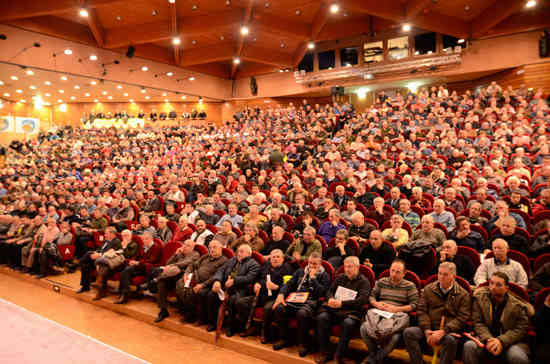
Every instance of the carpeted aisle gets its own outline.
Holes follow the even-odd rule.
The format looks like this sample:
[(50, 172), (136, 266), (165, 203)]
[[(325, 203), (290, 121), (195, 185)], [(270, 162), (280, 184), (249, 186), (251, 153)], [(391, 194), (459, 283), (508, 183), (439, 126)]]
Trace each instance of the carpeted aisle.
[(106, 363), (129, 364), (142, 364), (147, 362), (103, 343), (62, 325), (29, 311), (17, 305), (0, 298), (0, 363), (12, 363), (25, 364), (29, 363), (54, 364), (89, 364)]

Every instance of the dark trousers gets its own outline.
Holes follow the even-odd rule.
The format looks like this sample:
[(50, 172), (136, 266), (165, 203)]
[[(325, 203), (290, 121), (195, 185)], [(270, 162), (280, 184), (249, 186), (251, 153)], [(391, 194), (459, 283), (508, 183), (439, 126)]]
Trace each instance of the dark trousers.
[(39, 261), (40, 273), (43, 274), (47, 274), (54, 261), (46, 251), (44, 250), (39, 256)]
[[(236, 320), (239, 324), (245, 325), (251, 312), (254, 296), (246, 296), (240, 298), (236, 300), (235, 305), (235, 311), (234, 316)], [(272, 322), (272, 308), (274, 301), (273, 297), (272, 297), (262, 295), (258, 297), (257, 307), (263, 307), (263, 327), (262, 331), (267, 335)]]
[(119, 286), (119, 290), (120, 294), (126, 294), (129, 292), (130, 286), (132, 282), (132, 278), (138, 276), (146, 275), (146, 267), (142, 265), (136, 265), (134, 266), (128, 266), (121, 272)]
[(94, 239), (91, 235), (79, 235), (75, 240), (75, 257), (80, 258), (84, 256), (90, 249), (88, 247), (88, 242)]
[(157, 285), (158, 289), (157, 300), (158, 307), (161, 309), (167, 309), (168, 305), (167, 296), (169, 291), (175, 288), (176, 282), (180, 279), (183, 274), (180, 274), (172, 277), (164, 278), (158, 280)]
[(346, 350), (354, 332), (356, 332), (360, 325), (360, 321), (352, 317), (339, 315), (335, 312), (326, 310), (320, 313), (317, 317), (317, 332), (320, 349), (322, 353), (330, 353), (330, 343), (331, 327), (336, 324), (341, 326), (341, 331), (335, 355), (341, 357)]
[[(425, 342), (425, 335), (420, 327), (409, 327), (404, 330), (403, 336), (410, 359), (411, 364), (423, 364), (421, 342)], [(458, 339), (450, 335), (444, 335), (440, 342), (441, 347), (440, 352), (440, 364), (452, 364), (452, 363), (456, 356), (458, 343)]]
[(22, 255), (22, 251), (23, 247), (27, 245), (29, 243), (22, 244), (18, 244), (12, 243), (10, 244), (6, 244), (6, 263), (12, 267), (17, 267), (21, 266)]
[(279, 338), (289, 343), (288, 330), (288, 319), (296, 317), (298, 324), (298, 332), (297, 341), (298, 345), (306, 345), (306, 340), (316, 306), (312, 304), (305, 303), (300, 305), (290, 304), (285, 305), (279, 304), (275, 309), (273, 315), (273, 320), (277, 324), (279, 331)]
[(91, 275), (95, 270), (95, 260), (91, 259), (92, 254), (97, 253), (93, 251), (86, 252), (83, 257), (79, 261), (79, 265), (81, 269), (81, 273), (80, 286), (89, 288), (91, 282), (90, 277), (91, 279)]
[[(217, 321), (218, 313), (221, 303), (217, 293), (210, 290), (206, 296), (207, 306), (207, 323), (212, 325), (216, 325)], [(235, 312), (235, 303), (241, 296), (237, 294), (232, 294), (229, 298), (227, 306), (231, 313), (226, 317), (224, 321), (231, 325), (233, 321), (233, 312)]]

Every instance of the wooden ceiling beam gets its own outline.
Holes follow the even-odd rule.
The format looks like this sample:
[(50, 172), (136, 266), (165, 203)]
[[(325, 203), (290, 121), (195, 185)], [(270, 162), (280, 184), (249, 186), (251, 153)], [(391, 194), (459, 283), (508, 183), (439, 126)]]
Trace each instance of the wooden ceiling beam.
[[(244, 11), (243, 20), (242, 25), (248, 25), (250, 21), (252, 13), (252, 11), (254, 0), (248, 0), (247, 5)], [(240, 35), (238, 39), (236, 55), (236, 57), (240, 57), (241, 54), (245, 43), (245, 37), (241, 35)], [(231, 78), (234, 78), (236, 72), (239, 65), (237, 63), (233, 63), (232, 66), (231, 74)]]
[[(4, 1), (0, 2), (0, 23), (16, 20), (56, 14), (67, 12), (74, 10), (77, 15), (77, 5), (74, 0), (57, 0), (53, 1), (39, 0), (20, 0), (18, 1)], [(120, 2), (125, 0), (88, 0), (86, 6), (89, 10), (94, 8), (112, 4), (116, 2)]]
[(215, 76), (226, 79), (228, 79), (230, 75), (230, 70), (228, 65), (217, 63), (209, 63), (207, 64), (194, 65), (185, 67), (185, 69), (196, 72), (203, 73)]
[(311, 30), (309, 25), (305, 23), (293, 21), (273, 15), (262, 13), (262, 14), (255, 16), (251, 23), (251, 31), (252, 33), (256, 31), (268, 33), (273, 35), (277, 35), (290, 38), (306, 40), (310, 38)]
[(235, 76), (235, 79), (266, 74), (276, 72), (278, 72), (279, 68), (271, 65), (257, 64), (254, 63), (250, 64), (246, 64), (241, 68), (238, 71)]
[[(167, 48), (151, 44), (141, 44), (135, 46), (135, 50), (134, 55), (137, 57), (148, 59), (167, 64), (174, 64), (173, 55), (171, 50)], [(116, 52), (125, 55), (127, 51), (127, 48), (120, 48), (112, 50)]]
[(409, 0), (406, 5), (406, 14), (408, 19), (411, 20), (413, 19), (425, 9), (427, 8), (430, 3), (432, 3), (432, 0)]
[(200, 48), (192, 49), (186, 51), (181, 54), (181, 60), (179, 65), (183, 67), (207, 63), (229, 60), (233, 58), (234, 54), (234, 47), (232, 43), (226, 42), (226, 43), (213, 46)]
[(513, 14), (518, 12), (523, 8), (525, 4), (523, 1), (515, 0), (498, 0), (486, 9), (472, 21), (472, 37), (477, 38), (485, 34), (489, 30)]
[(535, 12), (522, 12), (511, 16), (494, 27), (489, 30), (484, 36), (490, 37), (506, 35), (537, 30), (546, 28), (550, 26), (550, 9), (546, 9)]
[(293, 62), (293, 56), (289, 54), (276, 51), (272, 49), (268, 49), (252, 45), (248, 45), (247, 47), (243, 49), (242, 56), (241, 58), (250, 61), (258, 63), (280, 67), (291, 67)]
[[(105, 48), (116, 48), (171, 39), (175, 35), (170, 30), (170, 22), (164, 21), (158, 21), (144, 24), (130, 25), (111, 29), (106, 32), (105, 39)], [(178, 33), (179, 37), (186, 37), (207, 34), (219, 33), (220, 31), (237, 26), (240, 21), (240, 16), (238, 11), (231, 10), (221, 12), (196, 16), (181, 17), (177, 19)]]
[(307, 52), (308, 48), (308, 42), (316, 39), (323, 28), (326, 24), (328, 18), (329, 8), (328, 4), (323, 1), (320, 5), (314, 17), (310, 32), (310, 39), (302, 42), (296, 50), (293, 56), (293, 66), (297, 66), (301, 61)]
[(88, 10), (89, 15), (88, 16), (88, 24), (93, 35), (97, 43), (98, 48), (99, 47), (103, 47), (105, 42), (105, 38), (104, 31), (103, 27), (101, 25), (97, 16), (96, 10), (92, 8)]
[(88, 26), (70, 21), (50, 15), (26, 19), (20, 19), (7, 23), (16, 27), (59, 38), (72, 41), (91, 46), (97, 46), (96, 42)]
[[(172, 3), (169, 3), (170, 13), (170, 29), (172, 33), (176, 37), (178, 32), (178, 27), (177, 4), (176, 2)], [(173, 44), (173, 48), (174, 62), (177, 64), (181, 63), (180, 62), (180, 46), (175, 44)]]

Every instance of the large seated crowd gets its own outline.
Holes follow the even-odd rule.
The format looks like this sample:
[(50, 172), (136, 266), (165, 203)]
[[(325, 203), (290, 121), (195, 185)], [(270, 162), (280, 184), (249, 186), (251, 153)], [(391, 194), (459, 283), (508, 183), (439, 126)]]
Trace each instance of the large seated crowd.
[[(307, 102), (275, 108), (248, 108), (235, 114), (234, 119), (219, 126), (184, 126), (130, 130), (85, 130), (66, 127), (25, 142), (11, 142), (0, 175), (0, 263), (41, 278), (63, 265), (70, 271), (80, 270), (80, 293), (90, 291), (95, 278), (97, 301), (109, 293), (107, 281), (118, 281), (118, 304), (126, 304), (136, 290), (154, 293), (160, 310), (156, 323), (168, 317), (169, 298), (175, 296), (184, 322), (196, 322), (217, 333), (223, 325), (226, 335), (259, 335), (263, 344), (272, 343), (275, 351), (297, 343), (301, 357), (317, 351), (316, 361), (322, 364), (335, 358), (340, 364), (348, 354), (348, 341), (360, 337), (369, 349), (364, 363), (379, 363), (398, 346), (406, 346), (411, 363), (422, 364), (422, 354), (440, 353), (440, 363), (449, 364), (455, 359), (471, 364), (490, 357), (510, 363), (549, 363), (550, 283), (550, 196), (549, 107), (541, 91), (492, 85), (460, 95), (439, 86), (404, 95), (379, 93), (374, 104), (360, 114), (351, 104), (311, 105)], [(330, 341), (331, 335), (338, 338), (335, 348)]]

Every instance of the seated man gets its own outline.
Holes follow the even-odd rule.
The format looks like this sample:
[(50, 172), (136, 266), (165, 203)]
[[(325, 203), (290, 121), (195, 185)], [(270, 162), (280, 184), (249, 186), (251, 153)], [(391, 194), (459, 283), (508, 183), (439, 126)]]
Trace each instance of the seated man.
[(349, 256), (358, 255), (352, 245), (348, 244), (348, 235), (347, 230), (341, 229), (336, 232), (336, 234), (333, 245), (328, 247), (325, 252), (325, 258), (334, 268), (336, 272), (343, 263), (345, 258)]
[(329, 243), (335, 236), (337, 231), (343, 229), (347, 229), (340, 221), (340, 212), (334, 208), (329, 211), (328, 221), (324, 222), (320, 227), (318, 233), (322, 237), (323, 237), (326, 243)]
[[(194, 248), (195, 244), (192, 240), (189, 239), (184, 242), (182, 247), (178, 248), (172, 257), (167, 261), (165, 266), (154, 268), (150, 275), (152, 281), (156, 283), (158, 288), (157, 303), (160, 310), (158, 316), (155, 320), (155, 323), (160, 322), (169, 316), (167, 297), (169, 290), (174, 288), (176, 283), (183, 275), (186, 269), (199, 259), (200, 255)], [(126, 297), (124, 297), (120, 300), (120, 304), (124, 302)], [(114, 303), (119, 303), (118, 301)]]
[(420, 226), (420, 218), (418, 214), (412, 210), (411, 209), (411, 203), (409, 200), (405, 199), (401, 199), (399, 202), (399, 215), (402, 216), (405, 221), (410, 225), (412, 230), (414, 231), (419, 224)]
[(286, 230), (288, 226), (287, 225), (286, 221), (281, 217), (282, 213), (281, 209), (277, 208), (273, 208), (270, 213), (270, 217), (267, 221), (262, 224), (260, 228), (268, 235), (271, 235), (272, 231), (275, 226), (278, 226), (283, 228), (283, 230)]
[(180, 309), (184, 316), (185, 321), (191, 323), (196, 321), (198, 308), (200, 308), (201, 324), (206, 324), (207, 320), (207, 296), (213, 282), (215, 272), (228, 260), (222, 253), (222, 244), (216, 240), (212, 240), (208, 247), (210, 253), (201, 257), (186, 268), (184, 276), (177, 281), (176, 288), (176, 292)]
[(516, 220), (517, 226), (522, 228), (527, 229), (526, 223), (521, 216), (515, 213), (509, 211), (509, 207), (506, 201), (500, 200), (495, 203), (496, 215), (487, 223), (487, 231), (491, 232), (495, 227), (500, 228), (506, 217), (511, 216)]
[(346, 209), (346, 210), (341, 213), (341, 217), (345, 220), (351, 223), (353, 214), (356, 212), (357, 212), (356, 206), (356, 202), (354, 200), (350, 200), (347, 202)]
[(223, 247), (227, 247), (232, 245), (235, 240), (237, 240), (237, 236), (233, 230), (233, 226), (230, 220), (226, 220), (222, 222), (221, 226), (218, 230), (218, 232), (214, 235), (213, 239), (217, 240), (221, 243)]
[(363, 214), (359, 210), (352, 215), (351, 220), (351, 224), (348, 229), (349, 237), (354, 239), (358, 242), (360, 246), (364, 246), (368, 241), (370, 234), (376, 228), (371, 224), (366, 222)]
[(442, 230), (434, 227), (434, 218), (430, 215), (424, 215), (421, 220), (420, 228), (417, 228), (414, 232), (411, 241), (418, 240), (422, 240), (430, 242), (433, 247), (437, 250), (440, 250), (442, 243), (446, 239), (445, 234)]
[(501, 239), (505, 240), (507, 242), (510, 249), (518, 251), (527, 255), (529, 253), (528, 250), (529, 244), (528, 240), (525, 236), (521, 234), (516, 232), (516, 228), (517, 224), (515, 219), (511, 216), (507, 216), (502, 219), (498, 232), (494, 235), (492, 240)]
[(289, 318), (296, 317), (298, 322), (298, 328), (297, 343), (299, 346), (299, 356), (304, 357), (309, 351), (306, 341), (310, 327), (310, 322), (318, 307), (320, 298), (325, 296), (326, 292), (330, 285), (330, 276), (325, 270), (322, 265), (321, 255), (317, 252), (313, 252), (309, 257), (307, 266), (295, 272), (292, 277), (281, 289), (273, 306), (274, 311), (273, 316), (279, 330), (279, 341), (273, 345), (273, 350), (279, 350), (290, 345), (290, 339), (288, 333), (288, 322)]
[(473, 277), (475, 273), (475, 269), (474, 265), (472, 261), (468, 256), (464, 255), (457, 255), (458, 248), (456, 243), (452, 240), (445, 240), (439, 253), (439, 260), (437, 265), (444, 262), (450, 262), (454, 263), (456, 267), (456, 271), (457, 275), (471, 283), (473, 283)]
[(193, 232), (190, 237), (191, 240), (198, 244), (207, 246), (209, 242), (213, 239), (214, 235), (211, 231), (206, 228), (206, 224), (204, 220), (201, 219), (197, 221), (196, 226), (196, 231)]
[[(190, 227), (188, 222), (188, 218), (184, 216), (181, 216), (177, 222), (178, 224), (178, 228), (172, 238), (172, 241), (179, 242), (183, 242), (191, 237), (191, 236), (194, 232), (192, 228)], [(164, 217), (167, 221), (168, 223), (168, 221), (169, 220)]]
[[(409, 325), (409, 319), (408, 312), (415, 311), (419, 295), (415, 284), (409, 281), (404, 279), (405, 273), (405, 262), (397, 258), (391, 265), (389, 272), (389, 277), (385, 277), (377, 280), (374, 288), (371, 292), (369, 300), (371, 306), (376, 309), (392, 313), (393, 325), (387, 330), (380, 330), (382, 320), (387, 320), (371, 309), (367, 313), (367, 320), (361, 325), (360, 332), (363, 340), (367, 345), (369, 354), (364, 363), (374, 364), (375, 363), (381, 363), (384, 359), (397, 345), (401, 337), (401, 331)], [(389, 325), (382, 325), (386, 327)]]
[(215, 331), (219, 307), (221, 303), (220, 292), (228, 296), (228, 307), (231, 312), (226, 319), (226, 335), (230, 338), (239, 326), (238, 323), (239, 318), (235, 314), (235, 304), (240, 297), (250, 296), (250, 286), (256, 279), (260, 272), (260, 266), (252, 256), (252, 248), (246, 244), (241, 244), (237, 250), (236, 256), (228, 260), (214, 275), (212, 288), (207, 296), (208, 324), (207, 331)]
[(260, 254), (262, 254), (266, 260), (273, 250), (278, 249), (284, 252), (289, 248), (290, 242), (284, 236), (285, 230), (281, 227), (275, 226), (272, 231), (271, 237), (268, 241), (260, 251)]
[(473, 322), (475, 335), (479, 338), (480, 344), (470, 340), (465, 343), (463, 353), (463, 364), (478, 364), (485, 358), (497, 358), (505, 361), (509, 364), (526, 364), (530, 363), (528, 355), (529, 350), (526, 340), (529, 323), (526, 304), (515, 296), (509, 293), (509, 280), (507, 274), (502, 271), (491, 273), (489, 286), (476, 291), (473, 307)]
[[(359, 327), (362, 318), (364, 306), (368, 301), (371, 288), (367, 278), (360, 274), (359, 267), (360, 263), (358, 258), (354, 256), (349, 256), (344, 259), (344, 273), (337, 276), (327, 293), (327, 301), (321, 307), (317, 316), (317, 332), (321, 354), (316, 363), (324, 364), (331, 360), (333, 355), (330, 349), (330, 342), (331, 328), (333, 324), (341, 325), (342, 328), (335, 354), (337, 363), (343, 363), (342, 357), (345, 353), (349, 342), (353, 334)], [(342, 287), (351, 290), (355, 297), (342, 296), (339, 291)]]
[(396, 251), (388, 244), (383, 243), (382, 233), (378, 230), (373, 230), (370, 235), (370, 238), (367, 245), (362, 250), (359, 257), (361, 262), (372, 269), (376, 276), (385, 270), (390, 268), (391, 263), (395, 260)]
[(483, 283), (490, 280), (490, 278), (494, 273), (498, 271), (506, 273), (510, 281), (519, 285), (526, 289), (528, 284), (528, 277), (522, 265), (518, 262), (507, 257), (509, 248), (508, 243), (502, 239), (495, 239), (492, 244), (492, 250), (494, 254), (494, 258), (485, 259), (478, 268), (473, 279), (477, 287), (478, 286)]
[(303, 233), (303, 237), (294, 241), (288, 248), (285, 253), (287, 257), (293, 258), (298, 262), (307, 260), (311, 254), (315, 252), (322, 255), (322, 243), (316, 239), (315, 229), (310, 226), (305, 228)]
[(76, 293), (82, 293), (90, 290), (90, 275), (95, 269), (95, 260), (102, 256), (106, 252), (110, 250), (118, 250), (122, 249), (121, 242), (116, 236), (116, 228), (110, 226), (105, 229), (104, 243), (94, 251), (89, 251), (78, 261), (81, 269), (81, 276), (80, 283), (81, 287)]
[(429, 284), (424, 289), (417, 306), (418, 327), (410, 327), (405, 329), (403, 335), (411, 364), (424, 364), (421, 348), (420, 340), (425, 339), (428, 345), (434, 347), (441, 344), (440, 359), (440, 364), (452, 364), (455, 358), (459, 339), (450, 334), (455, 333), (460, 334), (470, 316), (471, 301), (469, 293), (456, 282), (456, 265), (451, 262), (444, 262), (439, 265), (437, 281)]
[(454, 240), (457, 245), (469, 247), (474, 249), (480, 253), (484, 252), (486, 248), (483, 238), (480, 233), (476, 231), (472, 231), (470, 227), (471, 226), (470, 222), (467, 217), (463, 216), (459, 216), (456, 220), (457, 229), (450, 234), (450, 238)]
[(152, 234), (150, 232), (146, 232), (142, 235), (143, 245), (143, 252), (138, 259), (132, 259), (127, 261), (127, 266), (121, 273), (119, 283), (119, 290), (120, 296), (116, 303), (122, 304), (128, 302), (128, 295), (133, 277), (140, 276), (147, 276), (153, 267), (160, 263), (162, 256), (162, 244), (154, 241)]
[(384, 222), (390, 220), (391, 216), (391, 212), (387, 210), (384, 210), (384, 200), (381, 196), (374, 199), (374, 203), (373, 205), (374, 209), (369, 209), (366, 217), (370, 218), (376, 221), (379, 227), (383, 226)]
[(403, 228), (402, 227), (404, 219), (401, 215), (395, 214), (390, 219), (391, 226), (383, 231), (382, 234), (383, 239), (389, 241), (394, 247), (397, 250), (403, 245), (409, 241), (409, 236), (408, 231)]
[(133, 230), (133, 233), (140, 236), (147, 232), (151, 233), (153, 237), (157, 237), (157, 231), (152, 225), (151, 227), (151, 222), (149, 217), (145, 215), (141, 215), (143, 216), (140, 216), (139, 222)]
[(433, 212), (428, 215), (432, 216), (435, 222), (442, 224), (446, 228), (449, 233), (455, 229), (455, 220), (454, 215), (450, 212), (445, 210), (445, 204), (444, 200), (440, 199), (436, 199), (433, 204)]
[(157, 221), (158, 225), (157, 234), (159, 238), (163, 243), (165, 245), (170, 242), (171, 242), (173, 237), (173, 233), (172, 231), (167, 225), (168, 220), (162, 216), (160, 216)]
[(217, 227), (221, 227), (224, 221), (230, 221), (233, 227), (239, 228), (240, 229), (242, 225), (243, 219), (242, 221), (242, 216), (238, 214), (238, 209), (236, 204), (232, 203), (231, 202), (228, 206), (228, 213), (221, 217), (221, 218), (216, 224)]
[(481, 203), (477, 202), (479, 201), (472, 200), (470, 203), (468, 218), (469, 222), (472, 224), (481, 226), (485, 228), (487, 226), (488, 220), (487, 218), (481, 215), (482, 207)]
[(233, 241), (228, 247), (235, 252), (237, 252), (239, 246), (243, 244), (247, 244), (251, 247), (253, 251), (260, 251), (264, 247), (264, 243), (263, 239), (259, 237), (258, 232), (258, 228), (255, 224), (248, 222), (250, 223), (245, 224), (244, 229), (242, 236)]
[[(290, 264), (284, 261), (284, 252), (278, 248), (271, 251), (268, 259), (262, 268), (256, 283), (254, 285), (254, 294), (258, 296), (257, 307), (263, 307), (262, 343), (267, 344), (271, 339), (270, 331), (272, 325), (272, 307), (279, 292), (285, 281), (291, 277), (295, 270)], [(236, 303), (237, 316), (243, 321), (248, 318), (251, 309), (256, 309), (251, 306), (254, 296), (247, 296), (238, 299)], [(240, 334), (241, 338), (255, 334), (255, 329), (251, 326), (249, 330)]]

